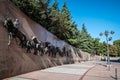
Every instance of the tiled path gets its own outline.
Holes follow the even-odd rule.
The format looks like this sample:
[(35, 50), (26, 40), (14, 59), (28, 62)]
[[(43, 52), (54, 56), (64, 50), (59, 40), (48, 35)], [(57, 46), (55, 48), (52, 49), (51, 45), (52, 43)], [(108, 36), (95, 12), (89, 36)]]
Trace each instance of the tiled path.
[[(90, 62), (80, 63), (72, 64), (64, 65), (55, 67), (49, 68), (42, 70), (32, 72), (24, 74), (9, 78), (3, 80), (116, 80), (115, 78), (115, 74), (114, 69), (117, 68), (114, 66), (117, 66), (119, 68), (120, 68), (119, 65), (120, 63), (116, 64), (118, 65), (113, 66), (112, 66), (110, 71), (107, 70), (107, 67), (105, 67), (106, 63), (104, 62), (92, 62), (94, 61)], [(120, 76), (118, 75), (118, 80), (120, 80)], [(120, 69), (118, 69), (118, 73), (119, 75)]]

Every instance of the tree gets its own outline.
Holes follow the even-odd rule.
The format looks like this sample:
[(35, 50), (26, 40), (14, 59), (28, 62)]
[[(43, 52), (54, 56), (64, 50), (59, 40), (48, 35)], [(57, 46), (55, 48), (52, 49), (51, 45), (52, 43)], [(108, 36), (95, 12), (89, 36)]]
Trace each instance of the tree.
[(118, 55), (118, 49), (116, 45), (110, 45), (109, 48), (110, 56), (117, 57)]
[(49, 24), (46, 23), (47, 15), (48, 8), (50, 1), (51, 0), (11, 0), (14, 4), (15, 2), (15, 6), (16, 5), (26, 14), (32, 19), (44, 26), (47, 27), (45, 26)]
[(106, 51), (107, 51), (106, 47), (106, 43), (104, 41), (103, 43), (99, 42), (99, 46), (98, 44), (99, 50), (98, 51), (101, 56), (106, 56)]
[[(58, 29), (59, 31), (60, 26), (59, 25), (59, 11), (60, 11), (58, 7), (58, 2), (56, 0), (50, 8), (49, 6), (49, 10), (48, 8), (49, 12), (48, 10), (48, 16), (49, 22), (48, 20), (49, 25), (48, 25), (47, 29), (54, 34), (56, 34), (57, 31), (59, 35)], [(58, 36), (58, 35), (57, 34), (57, 36)]]
[(113, 40), (113, 45), (120, 46), (120, 40), (115, 40), (114, 42)]
[(119, 57), (120, 55), (120, 40), (116, 40), (113, 42), (113, 46), (114, 44), (117, 48), (117, 53)]
[(60, 20), (61, 32), (64, 34), (62, 34), (64, 39), (67, 41), (67, 39), (69, 39), (73, 36), (70, 34), (74, 33), (72, 31), (73, 29), (71, 27), (71, 16), (68, 8), (66, 4), (66, 3), (65, 1), (60, 12)]
[(93, 47), (92, 51), (93, 49), (93, 54), (98, 55), (100, 55), (99, 50), (99, 39), (97, 38), (96, 37), (93, 41)]
[(94, 45), (94, 39), (89, 35), (91, 34), (88, 34), (87, 30), (84, 24), (82, 25), (82, 29), (79, 35), (79, 42), (78, 40), (79, 44), (79, 48), (83, 50), (84, 51), (88, 52), (92, 54), (95, 52), (93, 51)]

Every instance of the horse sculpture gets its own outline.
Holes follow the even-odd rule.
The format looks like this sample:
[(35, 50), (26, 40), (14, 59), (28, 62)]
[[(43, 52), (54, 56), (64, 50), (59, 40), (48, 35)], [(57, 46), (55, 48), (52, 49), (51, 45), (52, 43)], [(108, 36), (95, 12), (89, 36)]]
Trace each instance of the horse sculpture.
[(62, 56), (60, 57), (67, 56), (67, 57), (72, 55), (69, 54), (71, 54), (71, 50), (66, 47), (60, 48), (62, 47), (57, 47), (53, 45), (49, 42), (44, 42), (40, 41), (35, 37), (37, 36), (32, 36), (32, 40), (31, 41), (27, 39), (26, 35), (22, 32), (20, 30), (19, 31), (17, 27), (18, 23), (18, 22), (17, 18), (15, 23), (14, 21), (14, 25), (11, 19), (9, 18), (7, 18), (4, 22), (4, 26), (7, 30), (9, 35), (9, 40), (8, 45), (10, 45), (12, 39), (15, 38), (15, 39), (18, 38), (19, 40), (19, 44), (22, 48), (26, 48), (26, 52), (29, 53), (31, 53), (32, 48), (34, 50), (34, 54), (37, 55), (41, 54), (42, 55), (47, 55), (52, 57), (56, 57), (57, 55)]

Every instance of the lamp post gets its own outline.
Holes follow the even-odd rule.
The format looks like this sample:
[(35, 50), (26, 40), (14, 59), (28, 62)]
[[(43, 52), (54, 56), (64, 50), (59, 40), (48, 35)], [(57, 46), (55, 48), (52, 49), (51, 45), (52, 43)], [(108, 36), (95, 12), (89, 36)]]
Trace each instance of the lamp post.
[(111, 41), (112, 39), (112, 37), (109, 37), (109, 34), (112, 34), (113, 36), (114, 32), (115, 31), (110, 31), (110, 32), (106, 30), (103, 34), (101, 31), (100, 36), (101, 36), (105, 35), (106, 39), (106, 44), (107, 52), (106, 50), (107, 56), (107, 65), (109, 72), (110, 70), (110, 63), (111, 65), (110, 61), (109, 50), (108, 45), (108, 41)]

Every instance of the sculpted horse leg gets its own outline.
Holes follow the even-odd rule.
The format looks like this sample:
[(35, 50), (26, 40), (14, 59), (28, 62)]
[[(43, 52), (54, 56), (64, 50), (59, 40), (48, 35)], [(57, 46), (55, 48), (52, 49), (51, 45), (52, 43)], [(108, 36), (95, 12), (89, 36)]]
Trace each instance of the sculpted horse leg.
[(9, 46), (10, 46), (12, 38), (12, 32), (10, 32), (8, 37), (9, 37), (8, 47)]
[(26, 43), (27, 41), (26, 45), (27, 51), (26, 50), (27, 53), (31, 53), (31, 45), (30, 41), (27, 40)]

